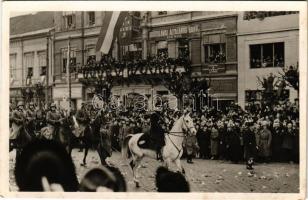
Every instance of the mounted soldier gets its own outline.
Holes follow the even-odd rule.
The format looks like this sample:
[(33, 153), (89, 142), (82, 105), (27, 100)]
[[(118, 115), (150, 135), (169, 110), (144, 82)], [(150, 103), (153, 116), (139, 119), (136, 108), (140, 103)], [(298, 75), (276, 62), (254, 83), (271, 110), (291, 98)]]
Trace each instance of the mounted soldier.
[(77, 138), (85, 136), (84, 135), (84, 133), (85, 129), (90, 121), (89, 115), (86, 109), (86, 104), (84, 103), (82, 103), (82, 105), (81, 109), (77, 111), (76, 115), (76, 119), (79, 127), (74, 132), (74, 133)]
[(11, 117), (12, 126), (10, 132), (10, 140), (14, 140), (19, 136), (20, 132), (21, 129), (24, 123), (26, 118), (25, 117), (24, 108), (24, 104), (23, 102), (19, 102), (17, 105), (17, 108), (12, 112)]
[(33, 102), (31, 102), (29, 103), (29, 107), (26, 111), (27, 128), (27, 130), (31, 130), (30, 134), (31, 134), (32, 137), (35, 137), (34, 133), (36, 130), (36, 113), (35, 106)]
[(17, 148), (17, 152), (16, 156), (19, 155), (21, 148), (22, 148), (31, 140), (31, 136), (28, 133), (26, 129), (25, 124), (26, 118), (24, 110), (24, 104), (23, 102), (19, 102), (17, 106), (17, 109), (13, 111), (11, 118), (12, 124), (12, 126), (10, 130), (10, 150), (14, 149), (12, 148)]
[(150, 137), (157, 154), (157, 160), (161, 160), (162, 158), (161, 153), (161, 149), (165, 144), (164, 135), (165, 137), (165, 132), (161, 126), (159, 122), (160, 120), (160, 116), (159, 114), (155, 112), (150, 117), (151, 128), (150, 129)]
[(46, 120), (48, 127), (48, 129), (43, 131), (42, 136), (46, 138), (47, 139), (53, 139), (54, 137), (57, 133), (59, 129), (59, 127), (61, 123), (61, 114), (57, 111), (55, 102), (54, 104), (53, 102), (50, 107), (50, 112), (49, 110), (46, 116)]

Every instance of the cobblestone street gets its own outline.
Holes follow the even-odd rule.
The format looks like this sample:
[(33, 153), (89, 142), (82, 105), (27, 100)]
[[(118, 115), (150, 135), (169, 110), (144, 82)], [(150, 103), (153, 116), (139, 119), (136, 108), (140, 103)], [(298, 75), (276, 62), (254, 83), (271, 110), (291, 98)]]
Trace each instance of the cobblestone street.
[[(277, 193), (294, 193), (299, 191), (299, 168), (298, 164), (279, 163), (261, 164), (257, 164), (253, 174), (250, 174), (246, 169), (244, 164), (232, 164), (226, 161), (206, 160), (195, 159), (193, 164), (187, 164), (185, 160), (181, 160), (186, 171), (186, 175), (191, 187), (191, 191), (196, 192), (230, 192)], [(123, 160), (120, 153), (116, 152), (112, 156), (108, 161), (118, 167), (119, 167), (126, 179), (129, 192), (130, 191), (138, 191), (142, 192), (147, 191), (155, 191), (155, 181), (154, 176), (156, 168), (158, 167), (160, 163), (156, 161), (148, 159), (144, 160), (140, 169), (139, 170), (141, 185), (140, 189), (136, 189), (132, 181), (132, 172)], [(72, 154), (76, 168), (79, 181), (87, 171), (94, 167), (99, 165), (99, 158), (95, 151), (90, 151), (87, 158), (87, 167), (80, 166), (84, 152), (78, 152), (78, 149), (74, 149)], [(18, 189), (15, 183), (13, 174), (15, 158), (15, 151), (10, 153), (10, 191), (17, 191)]]

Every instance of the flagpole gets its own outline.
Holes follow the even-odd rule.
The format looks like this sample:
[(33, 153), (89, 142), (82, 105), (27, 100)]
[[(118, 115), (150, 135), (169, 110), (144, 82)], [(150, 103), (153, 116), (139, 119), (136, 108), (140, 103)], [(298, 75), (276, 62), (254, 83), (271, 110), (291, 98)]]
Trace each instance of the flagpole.
[(70, 65), (70, 36), (68, 39), (68, 50), (67, 61), (66, 65), (67, 64), (66, 68), (67, 76), (68, 89), (69, 97), (68, 99), (69, 103), (68, 111), (70, 114), (71, 108), (71, 80)]

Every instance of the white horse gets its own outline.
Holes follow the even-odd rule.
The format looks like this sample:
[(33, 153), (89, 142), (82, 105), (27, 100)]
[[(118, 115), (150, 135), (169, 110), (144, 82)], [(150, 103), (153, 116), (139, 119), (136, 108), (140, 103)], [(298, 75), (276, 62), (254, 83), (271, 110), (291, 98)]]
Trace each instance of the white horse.
[[(177, 166), (178, 170), (184, 174), (185, 174), (185, 171), (181, 164), (180, 159), (183, 153), (183, 142), (186, 134), (191, 135), (196, 135), (196, 130), (193, 123), (192, 119), (188, 113), (182, 116), (175, 122), (173, 127), (169, 133), (165, 134), (165, 146), (162, 147), (162, 155), (164, 162), (164, 164), (168, 169), (171, 163), (173, 163)], [(139, 167), (141, 161), (143, 157), (148, 157), (156, 159), (156, 152), (153, 150), (141, 148), (138, 145), (139, 138), (145, 133), (133, 134), (127, 135), (123, 142), (122, 149), (122, 156), (126, 159), (132, 158), (129, 164), (132, 169), (133, 173), (133, 177), (136, 187), (139, 187), (139, 183), (137, 171)]]

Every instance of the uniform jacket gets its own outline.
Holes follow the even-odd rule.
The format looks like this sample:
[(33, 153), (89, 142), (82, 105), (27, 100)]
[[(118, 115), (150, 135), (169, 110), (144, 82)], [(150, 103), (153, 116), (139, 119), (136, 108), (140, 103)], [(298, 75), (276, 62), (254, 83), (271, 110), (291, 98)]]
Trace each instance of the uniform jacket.
[(12, 122), (18, 125), (24, 124), (22, 123), (25, 121), (26, 117), (24, 112), (20, 112), (19, 110), (14, 110), (16, 111), (13, 111), (11, 118)]
[(54, 111), (56, 112), (49, 111), (46, 116), (46, 120), (48, 124), (54, 126), (58, 123), (61, 118), (61, 116), (58, 112)]
[(194, 154), (199, 147), (198, 148), (197, 140), (196, 136), (187, 136), (185, 140), (184, 141), (184, 147), (185, 145), (187, 155), (191, 155)]
[(82, 110), (78, 110), (76, 114), (76, 120), (79, 122), (77, 123), (85, 124), (89, 121), (89, 117), (85, 110), (81, 109)]

